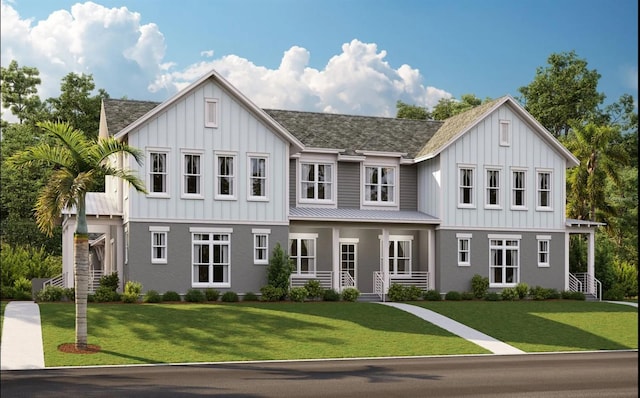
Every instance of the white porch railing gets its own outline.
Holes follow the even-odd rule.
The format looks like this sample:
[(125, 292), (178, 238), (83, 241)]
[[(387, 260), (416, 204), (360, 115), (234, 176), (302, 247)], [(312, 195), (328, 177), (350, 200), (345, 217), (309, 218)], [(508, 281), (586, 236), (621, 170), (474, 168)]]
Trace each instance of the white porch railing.
[(67, 273), (64, 273), (48, 280), (43, 283), (43, 288), (45, 288), (49, 286), (53, 286), (62, 288), (66, 288), (66, 281)]
[[(389, 275), (389, 286), (396, 284), (407, 286), (416, 286), (422, 290), (425, 291), (429, 290), (429, 273), (425, 271), (415, 271), (410, 273), (401, 275)], [(378, 294), (382, 300), (386, 292), (384, 281), (384, 274), (378, 271), (374, 273), (374, 293)]]
[(384, 283), (384, 278), (382, 273), (380, 272), (374, 272), (374, 293), (378, 295), (380, 299), (384, 301), (385, 292)]
[(318, 280), (322, 288), (329, 289), (333, 288), (333, 271), (318, 271), (313, 274), (292, 274), (290, 277), (290, 287), (303, 287), (308, 281), (313, 280)]
[[(592, 275), (588, 273), (577, 273), (574, 275), (570, 274), (569, 283), (570, 290), (579, 291), (587, 295), (593, 295), (597, 300), (602, 300), (602, 286), (601, 282)], [(571, 284), (572, 280), (571, 275), (577, 281), (579, 282), (577, 289), (574, 290)]]
[(100, 282), (100, 278), (104, 275), (104, 271), (102, 270), (98, 270), (90, 269), (89, 281), (88, 285), (89, 293), (93, 293), (97, 290), (100, 285), (99, 282)]
[(340, 288), (341, 290), (345, 288), (354, 287), (355, 287), (355, 281), (354, 279), (349, 272), (345, 271), (342, 271), (340, 275)]

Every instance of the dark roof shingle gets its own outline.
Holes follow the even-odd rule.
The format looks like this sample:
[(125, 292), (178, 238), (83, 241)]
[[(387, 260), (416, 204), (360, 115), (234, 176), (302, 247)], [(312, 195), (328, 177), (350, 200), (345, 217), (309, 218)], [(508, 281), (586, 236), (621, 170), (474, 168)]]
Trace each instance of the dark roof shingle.
[(116, 135), (120, 131), (135, 121), (160, 104), (159, 102), (112, 99), (104, 99), (103, 103), (108, 131), (110, 136)]

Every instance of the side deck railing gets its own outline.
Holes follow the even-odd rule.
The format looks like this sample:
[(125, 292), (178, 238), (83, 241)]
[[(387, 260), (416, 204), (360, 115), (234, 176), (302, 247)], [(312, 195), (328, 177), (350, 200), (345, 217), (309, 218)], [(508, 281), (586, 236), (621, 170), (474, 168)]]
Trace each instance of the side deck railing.
[[(602, 286), (601, 282), (592, 275), (588, 273), (584, 272), (582, 273), (577, 273), (573, 275), (570, 274), (569, 282), (569, 286), (570, 290), (576, 291), (580, 291), (586, 295), (594, 296), (598, 301), (602, 300)], [(579, 282), (579, 283), (575, 285), (577, 287), (572, 286), (572, 278)]]
[(322, 288), (329, 289), (333, 288), (333, 271), (318, 271), (312, 274), (292, 274), (290, 277), (290, 287), (304, 287), (307, 282), (311, 280), (318, 280)]
[(67, 273), (63, 273), (60, 275), (52, 278), (44, 282), (42, 286), (45, 288), (49, 286), (53, 286), (62, 288), (66, 288), (66, 283)]
[[(425, 271), (415, 271), (410, 273), (399, 275), (389, 275), (389, 287), (395, 284), (398, 284), (404, 286), (415, 286), (424, 291), (429, 290), (429, 272)], [(383, 301), (387, 292), (384, 281), (384, 276), (382, 272), (376, 271), (374, 274), (374, 291)]]

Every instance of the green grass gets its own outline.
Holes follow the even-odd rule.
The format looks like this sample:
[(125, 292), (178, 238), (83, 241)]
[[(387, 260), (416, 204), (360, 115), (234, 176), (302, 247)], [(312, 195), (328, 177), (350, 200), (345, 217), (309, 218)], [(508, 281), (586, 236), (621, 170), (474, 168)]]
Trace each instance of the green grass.
[(484, 349), (405, 312), (381, 305), (368, 303), (318, 303), (245, 303), (223, 304), (150, 304), (146, 305), (90, 304), (88, 309), (89, 343), (99, 345), (102, 352), (94, 354), (67, 354), (57, 350), (58, 345), (74, 341), (74, 304), (56, 303), (40, 303), (46, 366), (59, 366), (228, 361), (363, 357), (468, 354), (490, 353)]
[(416, 302), (412, 303), (452, 318), (466, 325), (527, 352), (576, 351), (638, 349), (638, 309), (631, 306), (601, 302), (590, 302), (566, 300), (558, 301), (523, 301), (503, 302), (469, 301)]

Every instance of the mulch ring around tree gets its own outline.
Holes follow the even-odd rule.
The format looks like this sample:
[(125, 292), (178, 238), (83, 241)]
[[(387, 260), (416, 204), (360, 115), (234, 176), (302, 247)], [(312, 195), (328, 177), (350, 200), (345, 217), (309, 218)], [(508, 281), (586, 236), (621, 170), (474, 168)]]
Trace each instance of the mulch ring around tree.
[(101, 347), (97, 345), (87, 344), (87, 347), (85, 349), (81, 349), (77, 348), (75, 343), (63, 343), (58, 346), (58, 350), (61, 352), (75, 354), (93, 354), (97, 353), (101, 351)]

